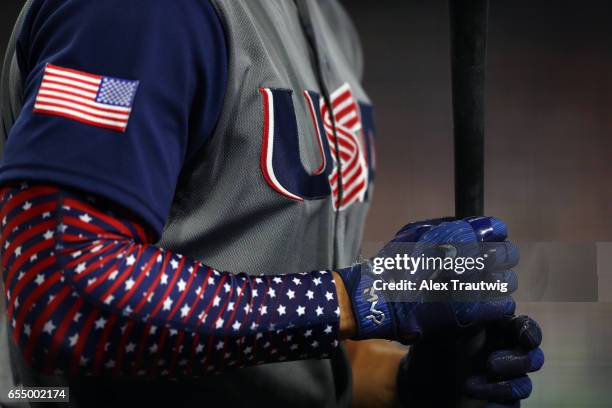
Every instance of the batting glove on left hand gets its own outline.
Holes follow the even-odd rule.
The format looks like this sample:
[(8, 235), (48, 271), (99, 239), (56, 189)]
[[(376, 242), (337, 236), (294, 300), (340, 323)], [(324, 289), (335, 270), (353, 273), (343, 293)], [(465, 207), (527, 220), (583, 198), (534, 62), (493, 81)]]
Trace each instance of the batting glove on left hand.
[(490, 324), (486, 328), (486, 341), (484, 349), (474, 357), (473, 366), (474, 372), (462, 382), (457, 382), (455, 375), (458, 363), (464, 350), (451, 338), (440, 338), (427, 340), (412, 346), (408, 354), (401, 360), (397, 381), (398, 396), (403, 406), (414, 408), (434, 408), (455, 406), (458, 400), (468, 397), (473, 399), (487, 401), (486, 408), (520, 408), (520, 400), (530, 397), (532, 385), (527, 373), (538, 371), (544, 364), (544, 355), (539, 346), (542, 340), (542, 333), (538, 324), (528, 316), (513, 316)]

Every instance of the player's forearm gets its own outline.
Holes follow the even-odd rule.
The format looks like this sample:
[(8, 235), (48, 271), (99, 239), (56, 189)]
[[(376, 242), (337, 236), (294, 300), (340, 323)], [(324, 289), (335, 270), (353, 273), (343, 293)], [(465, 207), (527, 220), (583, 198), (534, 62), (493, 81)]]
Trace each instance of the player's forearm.
[(143, 230), (135, 222), (104, 211), (76, 195), (65, 193), (54, 187), (32, 187), (5, 191), (2, 208), (3, 229), (2, 238), (4, 279), (8, 302), (8, 316), (13, 325), (13, 337), (28, 362), (48, 370), (137, 375), (194, 376), (231, 367), (294, 359), (324, 357), (336, 347), (339, 339), (338, 326), (344, 336), (350, 336), (354, 328), (350, 304), (344, 291), (338, 300), (333, 276), (326, 271), (277, 276), (251, 276), (217, 271), (201, 263), (148, 244)]
[(378, 339), (360, 341), (347, 341), (347, 349), (352, 369), (353, 387), (353, 401), (352, 406), (356, 408), (367, 407), (378, 407), (395, 408), (400, 406), (397, 394), (397, 378), (400, 362), (407, 352), (407, 348), (395, 342)]

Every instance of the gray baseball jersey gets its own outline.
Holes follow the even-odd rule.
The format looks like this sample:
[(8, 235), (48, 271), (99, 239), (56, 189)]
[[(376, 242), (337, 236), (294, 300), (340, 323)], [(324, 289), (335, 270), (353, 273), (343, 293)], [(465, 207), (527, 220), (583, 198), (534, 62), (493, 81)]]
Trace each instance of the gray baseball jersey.
[[(227, 88), (217, 123), (204, 145), (187, 151), (159, 245), (167, 249), (202, 260), (218, 269), (237, 272), (277, 274), (344, 267), (357, 259), (364, 222), (372, 192), (374, 152), (371, 104), (360, 83), (363, 63), (357, 35), (346, 13), (335, 0), (210, 0), (221, 22), (227, 46)], [(195, 384), (172, 386), (173, 392), (189, 393), (189, 398), (180, 400), (216, 402), (229, 406), (347, 406), (350, 399), (350, 370), (345, 354), (340, 352), (330, 359), (279, 363), (225, 372)], [(2, 127), (5, 138), (21, 111), (23, 80), (15, 46), (32, 2), (28, 1), (17, 24), (5, 61), (2, 79)], [(90, 390), (127, 391), (121, 384), (85, 381), (80, 386)], [(43, 382), (32, 373), (13, 355), (22, 382)], [(158, 385), (145, 388), (150, 401), (161, 401), (169, 387)]]

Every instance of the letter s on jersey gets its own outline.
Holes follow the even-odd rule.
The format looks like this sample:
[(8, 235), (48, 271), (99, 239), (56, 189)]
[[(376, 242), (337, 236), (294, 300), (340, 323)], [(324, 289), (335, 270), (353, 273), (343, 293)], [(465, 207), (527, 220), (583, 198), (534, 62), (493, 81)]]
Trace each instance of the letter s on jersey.
[[(264, 125), (260, 162), (263, 175), (266, 181), (274, 190), (288, 198), (299, 201), (322, 199), (332, 195), (334, 208), (342, 210), (348, 208), (352, 203), (365, 201), (368, 197), (368, 186), (374, 176), (374, 131), (372, 109), (370, 105), (357, 102), (348, 84), (344, 84), (330, 95), (333, 108), (334, 122), (330, 119), (330, 110), (322, 97), (314, 91), (303, 91), (303, 96), (309, 109), (312, 121), (314, 138), (318, 144), (321, 160), (319, 168), (311, 173), (306, 172), (300, 159), (298, 130), (294, 105), (292, 99), (292, 91), (287, 89), (259, 88), (263, 99)], [(342, 182), (342, 194), (340, 198), (339, 187)]]

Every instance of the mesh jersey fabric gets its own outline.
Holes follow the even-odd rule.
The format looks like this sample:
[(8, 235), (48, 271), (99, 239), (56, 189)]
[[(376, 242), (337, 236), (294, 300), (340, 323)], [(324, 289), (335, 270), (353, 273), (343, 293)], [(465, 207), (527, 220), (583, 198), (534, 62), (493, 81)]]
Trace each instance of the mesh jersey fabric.
[[(363, 224), (371, 195), (371, 185), (368, 197), (341, 211), (334, 211), (331, 197), (297, 202), (280, 195), (266, 183), (260, 168), (261, 141), (264, 118), (260, 88), (291, 90), (301, 165), (310, 172), (319, 166), (320, 158), (307, 101), (301, 96), (304, 89), (323, 94), (308, 43), (302, 30), (296, 5), (288, 1), (257, 1), (211, 0), (224, 29), (228, 53), (228, 80), (222, 110), (215, 128), (202, 147), (188, 151), (178, 179), (175, 193), (159, 244), (163, 247), (207, 262), (218, 269), (257, 273), (263, 269), (272, 274), (297, 272), (346, 266), (356, 259), (361, 242)], [(182, 400), (186, 403), (198, 398), (231, 406), (255, 405), (282, 406), (290, 400), (293, 406), (347, 406), (350, 393), (350, 371), (345, 355), (340, 353), (329, 360), (281, 363), (265, 367), (256, 367), (220, 375), (194, 393), (192, 388), (185, 386), (190, 395)], [(360, 50), (354, 29), (344, 11), (336, 1), (312, 1), (305, 5), (310, 13), (326, 86), (332, 91), (348, 84), (359, 103), (365, 134), (370, 137), (373, 131), (370, 102), (360, 84), (362, 65)], [(79, 385), (95, 394), (94, 389), (122, 390), (117, 384), (92, 381)], [(248, 400), (237, 394), (235, 383), (248, 388)], [(161, 392), (151, 392), (151, 402), (160, 397)], [(31, 377), (37, 376), (22, 367), (19, 371)], [(372, 140), (367, 138), (368, 149)]]

